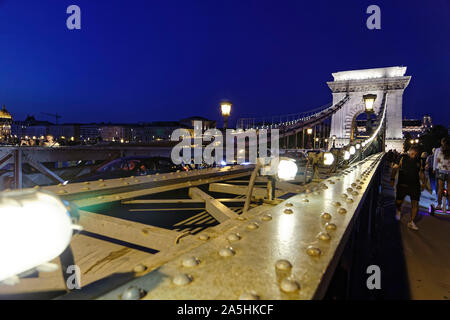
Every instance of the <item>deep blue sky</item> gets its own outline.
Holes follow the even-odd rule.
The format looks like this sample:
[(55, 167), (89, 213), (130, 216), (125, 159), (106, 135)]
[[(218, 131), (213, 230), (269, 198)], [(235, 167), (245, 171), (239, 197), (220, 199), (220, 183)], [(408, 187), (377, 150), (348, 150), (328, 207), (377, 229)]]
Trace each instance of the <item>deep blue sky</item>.
[[(419, 117), (428, 111), (436, 122), (447, 125), (450, 121), (450, 0), (417, 1), (405, 0), (374, 1), (352, 0), (343, 1), (231, 0), (108, 0), (0, 0), (0, 103), (5, 103), (16, 119), (22, 119), (28, 114), (34, 114), (41, 119), (52, 120), (39, 112), (61, 113), (63, 122), (85, 122), (98, 121), (127, 122), (169, 120), (195, 115), (216, 119), (220, 117), (218, 102), (224, 97), (233, 101), (232, 120), (249, 115), (258, 116), (300, 112), (331, 102), (331, 93), (325, 82), (332, 79), (331, 72), (355, 69), (403, 65), (412, 79), (404, 95), (404, 116)], [(82, 13), (82, 28), (79, 32), (66, 29), (66, 8), (72, 4), (80, 5)], [(370, 31), (366, 27), (366, 7), (374, 3), (381, 7), (381, 30)]]

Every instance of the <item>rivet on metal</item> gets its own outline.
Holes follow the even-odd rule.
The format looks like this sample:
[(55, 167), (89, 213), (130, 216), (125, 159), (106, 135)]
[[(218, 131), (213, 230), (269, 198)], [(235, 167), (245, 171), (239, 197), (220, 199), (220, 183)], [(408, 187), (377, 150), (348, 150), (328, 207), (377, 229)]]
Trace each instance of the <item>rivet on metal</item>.
[(351, 198), (347, 198), (346, 201), (348, 203), (353, 203), (353, 199)]
[(288, 202), (284, 205), (287, 207), (291, 207), (294, 205), (292, 203)]
[(192, 267), (197, 266), (200, 262), (200, 260), (196, 257), (193, 256), (189, 257), (185, 257), (182, 261), (182, 265), (185, 267)]
[(336, 201), (337, 202), (333, 202), (333, 205), (337, 207), (341, 206), (341, 203)]
[(259, 226), (256, 222), (252, 222), (247, 225), (247, 229), (253, 230), (258, 228)]
[(59, 189), (58, 194), (64, 194), (68, 192), (65, 190), (60, 190)]
[(223, 257), (229, 257), (235, 255), (235, 253), (234, 249), (230, 247), (225, 247), (227, 248), (223, 248), (219, 250), (219, 255)]
[(238, 233), (231, 233), (233, 234), (229, 234), (227, 237), (228, 240), (231, 241), (238, 241), (242, 238), (241, 237)]
[(268, 221), (272, 220), (272, 216), (269, 214), (264, 214), (262, 218), (263, 221)]
[(323, 241), (328, 241), (332, 238), (331, 237), (328, 233), (324, 232), (320, 232), (317, 237), (319, 239)]
[(343, 199), (345, 199), (349, 196), (346, 194), (342, 194), (341, 197)]
[(296, 280), (289, 278), (285, 278), (281, 281), (280, 286), (281, 290), (285, 292), (290, 293), (297, 291), (300, 289), (300, 285), (299, 284)]
[(332, 216), (330, 213), (325, 212), (321, 214), (321, 218), (324, 220), (331, 220)]
[(346, 189), (348, 192), (352, 192), (353, 190), (353, 188), (348, 188)]
[(121, 299), (124, 300), (138, 300), (145, 296), (146, 292), (142, 289), (139, 288), (135, 286), (131, 286), (125, 290), (121, 296)]
[(147, 268), (146, 266), (142, 264), (139, 264), (135, 266), (133, 270), (135, 271), (133, 272), (139, 273), (144, 272)]
[(306, 198), (302, 199), (302, 202), (308, 202), (310, 201)]
[(334, 223), (327, 223), (325, 224), (325, 228), (327, 231), (331, 231), (336, 230), (337, 227), (336, 226)]
[(286, 214), (292, 214), (293, 212), (293, 210), (291, 209), (285, 209), (283, 212)]
[(284, 271), (289, 270), (292, 268), (292, 264), (287, 260), (281, 259), (282, 260), (278, 260), (275, 264), (276, 269)]
[(182, 286), (189, 284), (193, 279), (193, 278), (191, 275), (187, 274), (178, 274), (173, 277), (172, 281), (175, 285)]
[(306, 253), (310, 256), (319, 256), (321, 254), (321, 250), (319, 248), (311, 246), (310, 246), (306, 249)]
[(198, 238), (201, 240), (205, 241), (209, 240), (210, 236), (209, 238), (209, 235), (205, 234), (200, 234)]

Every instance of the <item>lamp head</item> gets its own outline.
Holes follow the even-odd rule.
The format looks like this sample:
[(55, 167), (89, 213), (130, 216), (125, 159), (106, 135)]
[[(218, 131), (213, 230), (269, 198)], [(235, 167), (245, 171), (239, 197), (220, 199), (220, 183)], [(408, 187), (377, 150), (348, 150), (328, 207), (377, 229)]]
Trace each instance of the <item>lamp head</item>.
[(228, 101), (224, 101), (220, 103), (222, 116), (227, 117), (230, 115), (231, 111), (231, 109), (232, 103)]
[(368, 95), (364, 95), (363, 98), (365, 106), (366, 111), (369, 112), (373, 112), (373, 108), (374, 102), (377, 96), (373, 94), (366, 94)]

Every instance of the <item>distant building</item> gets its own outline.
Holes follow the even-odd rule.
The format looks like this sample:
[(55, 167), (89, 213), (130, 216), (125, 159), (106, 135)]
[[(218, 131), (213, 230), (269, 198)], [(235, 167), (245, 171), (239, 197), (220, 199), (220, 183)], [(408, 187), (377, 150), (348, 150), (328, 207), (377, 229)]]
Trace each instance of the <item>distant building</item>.
[(80, 136), (80, 140), (85, 141), (94, 141), (100, 137), (100, 125), (98, 124), (93, 123), (91, 124), (80, 124), (79, 131)]
[[(422, 120), (418, 119), (406, 119), (406, 118), (402, 120), (402, 128), (403, 138), (407, 134), (414, 138), (418, 137), (426, 132), (433, 127), (431, 115), (424, 115)], [(366, 120), (357, 120), (357, 128), (358, 132), (362, 133), (366, 132)]]
[(172, 134), (174, 130), (181, 128), (192, 130), (194, 125), (194, 121), (201, 121), (203, 126), (203, 130), (207, 130), (216, 127), (216, 121), (197, 116), (183, 119), (179, 121), (158, 121), (147, 123), (128, 124), (112, 123), (90, 123), (86, 124), (74, 123), (56, 124), (46, 121), (42, 121), (36, 120), (34, 116), (30, 115), (23, 121), (12, 121), (12, 118), (5, 108), (0, 111), (0, 135), (14, 135), (19, 139), (35, 139), (44, 138), (47, 134), (51, 134), (57, 140), (64, 139), (84, 142), (102, 140), (106, 142), (133, 143), (140, 143), (144, 144), (159, 141), (170, 140)]
[(413, 138), (419, 137), (421, 135), (425, 133), (430, 129), (431, 129), (433, 125), (431, 116), (427, 115), (423, 116), (422, 120), (418, 119), (403, 119), (402, 122), (402, 127), (403, 137), (405, 137), (405, 135), (409, 133)]
[(188, 117), (190, 118), (181, 119), (179, 122), (181, 126), (188, 128), (193, 128), (194, 126), (194, 122), (197, 121), (201, 121), (202, 123), (203, 129), (204, 131), (212, 128), (216, 128), (216, 121), (214, 120), (209, 120), (203, 117), (198, 116)]
[(11, 127), (13, 120), (13, 119), (10, 113), (6, 110), (5, 105), (3, 105), (3, 107), (0, 111), (0, 141), (7, 141), (11, 139), (11, 135), (12, 131), (11, 132)]
[(23, 121), (14, 121), (12, 125), (12, 133), (15, 137), (22, 138), (32, 138), (34, 137), (39, 138), (46, 135), (50, 126), (54, 124), (47, 121), (42, 121), (36, 120), (34, 116), (29, 116)]

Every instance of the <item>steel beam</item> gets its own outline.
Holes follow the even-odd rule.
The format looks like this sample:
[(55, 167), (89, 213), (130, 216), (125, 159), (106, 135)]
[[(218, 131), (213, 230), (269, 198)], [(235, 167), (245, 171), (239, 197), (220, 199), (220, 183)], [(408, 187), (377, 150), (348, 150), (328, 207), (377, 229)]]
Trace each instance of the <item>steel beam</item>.
[(21, 189), (22, 187), (22, 174), (23, 176), (22, 169), (22, 153), (20, 149), (16, 149), (15, 151), (14, 149), (14, 185), (16, 189)]
[(217, 221), (222, 222), (228, 219), (232, 218), (237, 218), (238, 216), (236, 213), (217, 200), (205, 193), (198, 188), (194, 187), (189, 189), (189, 196), (194, 199), (200, 199), (205, 201), (205, 208), (208, 213), (214, 217)]
[(80, 211), (80, 219), (78, 223), (82, 226), (84, 231), (86, 231), (116, 239), (135, 244), (160, 251), (166, 249), (175, 245), (180, 233), (170, 230), (153, 226), (117, 218), (85, 211)]
[(57, 182), (58, 183), (65, 183), (65, 180), (64, 180), (56, 174), (40, 163), (29, 159), (28, 160), (27, 162), (39, 171), (51, 179)]

